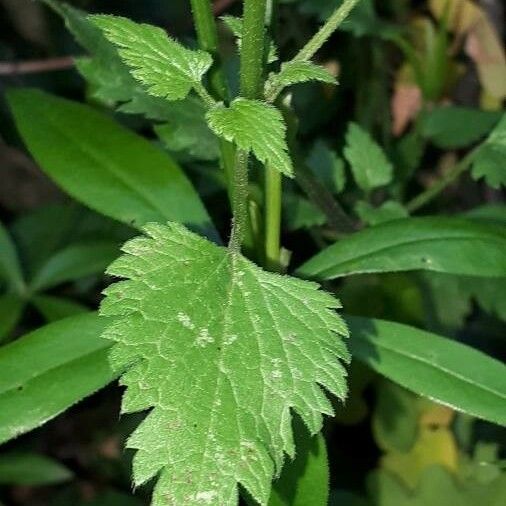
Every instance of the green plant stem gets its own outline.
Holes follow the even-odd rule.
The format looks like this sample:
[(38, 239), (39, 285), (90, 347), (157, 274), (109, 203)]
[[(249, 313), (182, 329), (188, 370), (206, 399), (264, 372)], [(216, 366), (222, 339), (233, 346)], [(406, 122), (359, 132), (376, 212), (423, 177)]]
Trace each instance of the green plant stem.
[(262, 93), (264, 66), (265, 38), (265, 21), (267, 0), (244, 0), (243, 27), (243, 34), (241, 48), (240, 81), (240, 95), (249, 99), (259, 99)]
[[(211, 89), (215, 97), (220, 100), (228, 100), (229, 96), (228, 88), (226, 82), (220, 63), (220, 59), (218, 33), (216, 23), (212, 9), (212, 4), (210, 0), (191, 0), (192, 11), (195, 28), (197, 34), (199, 46), (202, 50), (209, 52), (213, 57), (214, 63), (209, 73)], [(230, 202), (232, 203), (233, 199), (233, 175), (235, 160), (235, 149), (233, 145), (220, 137), (219, 144), (222, 164), (225, 175)], [(208, 97), (203, 94), (201, 90), (196, 90), (206, 103), (208, 107), (211, 103)]]
[(219, 42), (216, 24), (212, 9), (212, 4), (210, 0), (191, 0), (192, 11), (195, 28), (197, 35), (199, 46), (202, 50), (209, 52), (213, 57), (214, 63), (209, 73), (210, 82), (212, 90), (217, 98), (223, 100), (228, 99), (228, 91), (225, 79), (220, 64)]
[[(265, 28), (266, 0), (244, 0), (243, 35), (241, 47), (240, 78), (240, 96), (250, 99), (257, 99), (261, 96), (263, 84)], [(233, 181), (233, 212), (234, 216), (229, 248), (236, 252), (240, 251), (248, 218), (248, 167), (249, 153), (243, 150), (237, 150)]]
[(340, 7), (338, 7), (321, 28), (308, 42), (295, 57), (292, 61), (306, 61), (310, 60), (333, 33), (342, 23), (360, 0), (344, 0)]
[(229, 249), (234, 252), (240, 252), (248, 217), (248, 167), (249, 155), (247, 151), (238, 149), (236, 152), (236, 158), (233, 182), (233, 200), (232, 204), (233, 212), (233, 222), (231, 235), (229, 243)]
[(416, 211), (425, 206), (442, 192), (445, 188), (451, 184), (463, 173), (469, 168), (473, 160), (476, 150), (473, 150), (444, 175), (444, 176), (425, 191), (414, 198), (406, 205), (407, 210), (411, 213)]
[(280, 266), (281, 236), (282, 195), (282, 175), (278, 170), (267, 164), (265, 170), (264, 193), (265, 191), (265, 254), (266, 268), (272, 271), (278, 270)]

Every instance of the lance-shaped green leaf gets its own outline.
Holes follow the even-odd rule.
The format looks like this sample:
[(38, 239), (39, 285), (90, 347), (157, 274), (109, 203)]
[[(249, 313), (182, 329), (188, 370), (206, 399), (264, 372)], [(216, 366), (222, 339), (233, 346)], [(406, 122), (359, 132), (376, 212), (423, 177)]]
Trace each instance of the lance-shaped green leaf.
[(123, 127), (107, 116), (86, 105), (76, 103), (34, 90), (16, 90), (9, 93), (8, 98), (19, 130), (30, 151), (43, 170), (61, 187), (72, 196), (95, 210), (125, 223), (139, 227), (149, 222), (179, 221), (199, 229), (209, 229), (210, 220), (197, 193), (178, 165), (162, 151), (146, 140)]
[(294, 84), (312, 81), (318, 81), (331, 84), (336, 84), (337, 82), (334, 76), (325, 68), (308, 61), (291, 61), (282, 63), (280, 73), (271, 73), (266, 83), (266, 95), (276, 89), (276, 95), (284, 88)]
[(506, 168), (505, 164), (506, 154), (506, 115), (505, 113), (499, 123), (492, 132), (486, 141), (480, 146), (473, 159), (472, 176), (476, 179), (484, 178), (488, 185), (498, 189), (501, 185), (506, 186)]
[(416, 328), (394, 322), (357, 317), (347, 317), (353, 338), (351, 344), (353, 356), (384, 376), (414, 392), (456, 409), (498, 424), (506, 425), (506, 365), (468, 346)]
[(163, 29), (150, 25), (136, 23), (126, 18), (107, 15), (96, 15), (91, 18), (96, 25), (103, 30), (108, 40), (119, 48), (119, 53), (124, 62), (130, 67), (132, 75), (147, 87), (148, 92), (153, 95), (171, 100), (184, 99), (194, 87), (200, 85), (202, 78), (212, 64), (212, 58), (208, 53), (198, 50), (189, 50), (168, 36)]
[(350, 123), (346, 136), (346, 146), (344, 150), (344, 154), (351, 167), (352, 172), (358, 186), (363, 190), (368, 192), (378, 187), (386, 185), (392, 180), (393, 172), (393, 168), (382, 149), (372, 138), (368, 132), (358, 125), (354, 123)]
[(359, 232), (343, 239), (325, 249), (307, 262), (298, 270), (302, 276), (331, 279), (352, 274), (383, 272), (395, 272), (415, 270), (425, 270), (464, 275), (491, 277), (506, 277), (506, 231), (503, 226), (472, 220), (465, 220), (458, 218), (433, 217), (398, 219)]
[(40, 328), (13, 342), (0, 348), (0, 444), (44, 424), (83, 398), (93, 393), (113, 380), (115, 376), (107, 360), (107, 353), (110, 343), (100, 337), (107, 322), (95, 313), (86, 313), (59, 321)]
[(286, 125), (279, 110), (260, 101), (238, 98), (231, 103), (230, 107), (218, 106), (211, 109), (207, 114), (207, 119), (210, 127), (215, 133), (228, 141), (233, 142), (240, 148), (252, 152), (261, 162), (270, 164), (274, 168), (291, 177), (293, 173), (292, 163), (288, 151), (286, 136)]
[(285, 453), (293, 457), (295, 451), (291, 425), (292, 409), (303, 419), (312, 434), (321, 429), (322, 413), (332, 414), (332, 407), (322, 387), (343, 399), (346, 394), (345, 370), (338, 359), (350, 359), (341, 336), (348, 334), (344, 323), (335, 311), (340, 305), (336, 299), (319, 289), (319, 285), (288, 277), (265, 272), (243, 257), (211, 243), (176, 224), (162, 225), (155, 224), (144, 227), (149, 237), (136, 238), (124, 246), (125, 255), (114, 262), (109, 270), (109, 274), (129, 278), (108, 287), (102, 307), (102, 314), (115, 317), (103, 336), (116, 342), (111, 351), (111, 362), (115, 368), (129, 367), (120, 382), (127, 387), (123, 401), (122, 412), (152, 411), (129, 439), (128, 446), (137, 450), (134, 460), (134, 481), (138, 486), (159, 474), (152, 504), (158, 506), (169, 504), (237, 506), (239, 482), (260, 504), (265, 505), (269, 497), (272, 478), (280, 471)]

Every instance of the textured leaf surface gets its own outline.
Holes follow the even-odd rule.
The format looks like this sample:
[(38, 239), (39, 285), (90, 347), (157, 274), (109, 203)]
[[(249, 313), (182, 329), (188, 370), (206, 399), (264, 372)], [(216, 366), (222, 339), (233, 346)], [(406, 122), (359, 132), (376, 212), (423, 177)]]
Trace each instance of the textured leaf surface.
[(476, 350), (465, 345), (416, 328), (394, 322), (355, 317), (346, 317), (353, 337), (351, 344), (353, 356), (364, 362), (370, 367), (393, 381), (418, 394), (472, 415), (499, 424), (506, 425), (506, 365)]
[(123, 413), (153, 409), (129, 439), (128, 446), (137, 450), (134, 460), (134, 482), (139, 485), (159, 474), (153, 500), (154, 505), (236, 505), (238, 498), (237, 483), (242, 484), (262, 505), (268, 502), (272, 478), (280, 470), (285, 453), (293, 456), (295, 450), (291, 426), (291, 408), (298, 413), (313, 434), (321, 428), (323, 413), (332, 413), (332, 407), (322, 387), (342, 398), (346, 395), (345, 371), (338, 359), (348, 360), (347, 349), (338, 334), (347, 335), (346, 327), (334, 310), (340, 306), (338, 301), (314, 284), (265, 272), (241, 256), (219, 247), (175, 224), (154, 225), (144, 228), (149, 237), (136, 238), (124, 246), (126, 254), (111, 265), (109, 273), (127, 279), (108, 287), (101, 313), (115, 318), (103, 336), (116, 342), (110, 356), (115, 368), (130, 366), (121, 381), (127, 388), (123, 403)]
[(281, 89), (296, 84), (311, 81), (318, 81), (331, 84), (336, 84), (336, 79), (328, 70), (323, 67), (307, 61), (291, 61), (282, 64), (280, 72), (275, 74), (271, 74), (266, 84), (267, 94), (269, 89), (277, 88)]
[(378, 187), (386, 185), (391, 181), (393, 173), (393, 168), (382, 149), (371, 137), (367, 132), (358, 125), (354, 123), (350, 123), (346, 137), (346, 146), (344, 150), (344, 154), (351, 167), (352, 172), (358, 186), (363, 190), (368, 192)]
[(289, 176), (293, 175), (293, 169), (286, 140), (286, 126), (279, 110), (259, 101), (238, 98), (231, 103), (230, 107), (219, 106), (210, 110), (207, 115), (209, 125), (214, 132), (228, 141), (236, 143), (241, 149), (252, 151), (259, 160), (264, 163), (269, 163), (272, 167)]
[(95, 313), (88, 313), (59, 321), (43, 327), (0, 349), (0, 443), (4, 442), (39, 426), (56, 416), (83, 398), (93, 393), (113, 380), (114, 376), (107, 359), (107, 349), (111, 345), (100, 337), (106, 322)]
[(108, 40), (119, 47), (119, 53), (124, 62), (131, 68), (132, 75), (146, 86), (149, 93), (155, 96), (172, 100), (184, 99), (194, 86), (199, 84), (203, 76), (212, 64), (212, 58), (208, 53), (198, 50), (189, 50), (171, 38), (160, 28), (145, 24), (138, 24), (126, 18), (106, 15), (96, 15), (91, 18), (96, 25), (103, 30)]
[(475, 156), (473, 161), (472, 174), (475, 179), (479, 179), (483, 177), (489, 186), (498, 189), (501, 185), (506, 186), (506, 114), (504, 114), (501, 120), (485, 142), (479, 149)]
[(61, 187), (72, 196), (95, 210), (125, 223), (139, 227), (148, 222), (178, 221), (212, 234), (210, 220), (197, 193), (178, 165), (164, 153), (146, 140), (136, 135), (104, 115), (87, 106), (62, 99), (35, 90), (17, 90), (9, 94), (9, 100), (19, 130), (32, 154), (44, 171)]
[(506, 277), (506, 230), (502, 226), (457, 218), (432, 217), (397, 219), (396, 220), (363, 230), (344, 239), (328, 247), (304, 264), (299, 270), (302, 275), (322, 279), (331, 279), (352, 274), (380, 272), (393, 272), (415, 270), (427, 270), (457, 274), (490, 277)]

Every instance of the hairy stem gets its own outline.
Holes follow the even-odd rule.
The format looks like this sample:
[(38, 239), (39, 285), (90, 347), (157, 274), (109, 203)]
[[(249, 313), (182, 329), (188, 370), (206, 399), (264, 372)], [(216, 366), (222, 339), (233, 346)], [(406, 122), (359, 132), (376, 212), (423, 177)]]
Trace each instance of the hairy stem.
[(464, 172), (468, 169), (471, 164), (476, 153), (476, 150), (473, 150), (444, 175), (444, 176), (425, 191), (414, 198), (405, 206), (409, 212), (414, 212), (425, 206), (441, 193), (445, 188), (451, 184)]
[[(240, 96), (250, 99), (257, 99), (261, 96), (263, 84), (265, 28), (266, 0), (244, 0), (243, 24), (244, 28), (241, 49), (240, 76)], [(233, 251), (240, 251), (248, 216), (248, 163), (249, 155), (247, 151), (237, 150), (233, 181), (233, 210), (234, 216), (229, 248)]]
[(264, 67), (265, 33), (265, 20), (267, 0), (244, 0), (243, 27), (243, 34), (241, 48), (240, 81), (240, 95), (249, 99), (260, 99), (262, 92)]
[(233, 222), (231, 235), (229, 243), (229, 250), (236, 252), (240, 252), (248, 217), (248, 167), (249, 155), (247, 151), (241, 150), (237, 150), (233, 182), (233, 200), (232, 204), (233, 212)]
[(293, 61), (309, 61), (347, 17), (360, 0), (344, 0), (340, 7), (338, 7), (322, 27), (308, 42), (295, 57)]

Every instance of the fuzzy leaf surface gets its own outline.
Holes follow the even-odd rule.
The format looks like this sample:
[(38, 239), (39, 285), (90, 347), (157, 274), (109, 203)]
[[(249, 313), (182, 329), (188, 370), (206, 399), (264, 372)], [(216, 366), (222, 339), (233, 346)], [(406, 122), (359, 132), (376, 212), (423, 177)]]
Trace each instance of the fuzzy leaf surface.
[(265, 272), (243, 257), (207, 241), (177, 224), (155, 224), (144, 227), (147, 236), (134, 239), (124, 246), (125, 254), (111, 265), (109, 273), (126, 279), (107, 288), (101, 313), (115, 318), (103, 336), (115, 342), (110, 357), (114, 369), (127, 369), (120, 382), (127, 387), (122, 407), (124, 413), (152, 410), (129, 439), (128, 446), (137, 450), (133, 466), (135, 484), (139, 485), (158, 475), (152, 505), (206, 505), (235, 506), (238, 502), (238, 483), (242, 484), (261, 505), (268, 504), (272, 478), (279, 473), (285, 454), (294, 455), (295, 449), (291, 424), (291, 409), (298, 413), (312, 434), (321, 429), (322, 413), (332, 414), (332, 407), (322, 387), (341, 398), (346, 396), (345, 370), (338, 359), (348, 361), (349, 355), (341, 336), (347, 335), (346, 326), (334, 310), (340, 306), (339, 302), (313, 283)]
[(148, 92), (153, 95), (171, 100), (184, 99), (195, 85), (199, 84), (202, 78), (212, 64), (212, 58), (208, 53), (198, 50), (189, 50), (168, 36), (163, 29), (150, 25), (136, 23), (126, 18), (107, 15), (96, 15), (91, 18), (96, 25), (103, 30), (107, 39), (118, 47), (120, 56), (125, 63), (130, 67), (132, 75), (147, 87)]
[(280, 72), (275, 74), (271, 74), (266, 84), (267, 93), (271, 89), (277, 88), (282, 89), (291, 85), (311, 81), (318, 81), (331, 84), (336, 84), (337, 82), (334, 76), (328, 72), (328, 70), (323, 67), (307, 61), (291, 61), (282, 64)]
[(344, 154), (351, 167), (352, 172), (358, 186), (363, 190), (368, 192), (378, 187), (386, 185), (392, 180), (393, 172), (393, 167), (382, 149), (362, 127), (354, 123), (350, 123), (346, 136), (346, 145)]
[(292, 162), (288, 153), (288, 148), (286, 138), (286, 125), (279, 110), (260, 101), (238, 98), (231, 103), (230, 107), (219, 106), (212, 109), (206, 114), (209, 126), (216, 134), (230, 142), (234, 142), (240, 148), (252, 152), (262, 163), (267, 163), (289, 177), (293, 177), (293, 169)]

